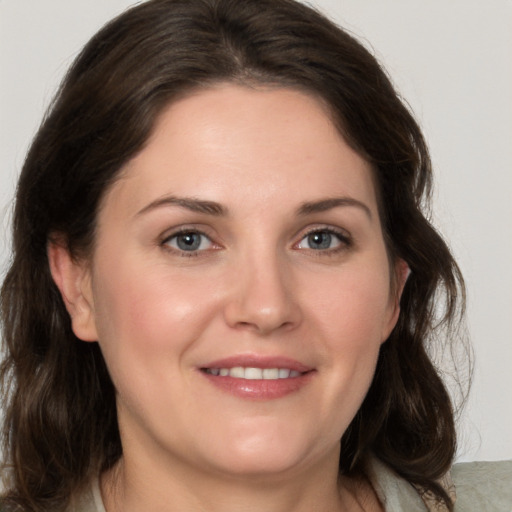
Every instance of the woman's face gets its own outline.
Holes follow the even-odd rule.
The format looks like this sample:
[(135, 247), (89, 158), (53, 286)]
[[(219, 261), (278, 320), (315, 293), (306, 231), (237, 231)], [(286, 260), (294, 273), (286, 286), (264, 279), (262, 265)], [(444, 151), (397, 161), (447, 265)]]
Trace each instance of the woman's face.
[(390, 288), (390, 267), (384, 243), (370, 166), (348, 146), (331, 122), (321, 103), (309, 95), (289, 89), (253, 89), (224, 84), (192, 95), (173, 104), (163, 113), (146, 147), (125, 168), (121, 178), (108, 190), (99, 213), (95, 252), (86, 273), (83, 295), (87, 304), (73, 321), (79, 338), (98, 341), (117, 391), (118, 413), (125, 457), (140, 464), (179, 464), (207, 471), (244, 475), (292, 471), (326, 461), (337, 463), (339, 440), (361, 404), (373, 377), (379, 349), (395, 324), (398, 313), (397, 300)]

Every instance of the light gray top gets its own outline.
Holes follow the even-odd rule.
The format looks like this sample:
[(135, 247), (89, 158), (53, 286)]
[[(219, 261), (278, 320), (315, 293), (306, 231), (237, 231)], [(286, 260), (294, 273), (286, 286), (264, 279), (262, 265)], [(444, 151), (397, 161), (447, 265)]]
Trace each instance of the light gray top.
[[(453, 485), (449, 477), (442, 482), (449, 491), (455, 487), (456, 497), (455, 512), (512, 512), (512, 460), (496, 462), (477, 462), (456, 464), (452, 470)], [(383, 505), (386, 512), (441, 512), (447, 510), (426, 497), (422, 498), (416, 488), (398, 476), (388, 467), (376, 459), (369, 462), (368, 475), (373, 486)], [(81, 496), (68, 512), (106, 512), (101, 496), (97, 479), (95, 480), (88, 491)]]

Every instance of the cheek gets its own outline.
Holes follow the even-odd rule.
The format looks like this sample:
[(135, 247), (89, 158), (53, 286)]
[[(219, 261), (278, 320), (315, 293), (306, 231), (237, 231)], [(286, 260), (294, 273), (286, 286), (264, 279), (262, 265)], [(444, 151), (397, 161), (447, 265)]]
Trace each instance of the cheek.
[(332, 277), (326, 292), (320, 293), (311, 287), (309, 293), (311, 304), (309, 309), (310, 323), (322, 337), (323, 360), (326, 362), (325, 401), (322, 406), (325, 414), (336, 416), (332, 423), (336, 429), (335, 436), (342, 433), (358, 410), (372, 381), (380, 348), (384, 338), (384, 326), (388, 322), (390, 311), (390, 300), (389, 277), (388, 272), (378, 272), (379, 267), (374, 270), (366, 268), (364, 272), (353, 267)]
[(326, 284), (323, 291), (310, 287), (308, 295), (313, 304), (308, 308), (316, 316), (316, 321), (321, 327), (333, 349), (337, 346), (342, 347), (346, 350), (351, 348), (356, 351), (363, 350), (368, 346), (379, 345), (383, 340), (383, 333), (391, 315), (392, 307), (388, 272), (377, 270), (384, 267), (380, 266), (374, 270), (365, 268), (361, 269), (351, 267), (333, 276)]
[(94, 275), (93, 291), (96, 326), (100, 345), (112, 373), (117, 371), (114, 365), (122, 370), (142, 366), (145, 362), (166, 360), (168, 364), (178, 360), (180, 356), (197, 338), (213, 314), (215, 298), (208, 286), (208, 282), (186, 279), (180, 274), (155, 265), (135, 265), (129, 261), (117, 260), (115, 264), (105, 265)]

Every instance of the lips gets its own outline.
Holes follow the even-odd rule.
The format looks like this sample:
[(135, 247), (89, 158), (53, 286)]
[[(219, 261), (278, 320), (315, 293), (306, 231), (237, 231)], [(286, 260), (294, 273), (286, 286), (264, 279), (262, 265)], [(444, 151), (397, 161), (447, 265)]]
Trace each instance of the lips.
[(269, 400), (283, 397), (298, 391), (309, 382), (315, 372), (314, 368), (303, 364), (293, 359), (282, 357), (262, 357), (249, 355), (247, 356), (236, 356), (212, 362), (200, 368), (201, 372), (211, 384), (224, 391), (241, 398), (257, 400)]

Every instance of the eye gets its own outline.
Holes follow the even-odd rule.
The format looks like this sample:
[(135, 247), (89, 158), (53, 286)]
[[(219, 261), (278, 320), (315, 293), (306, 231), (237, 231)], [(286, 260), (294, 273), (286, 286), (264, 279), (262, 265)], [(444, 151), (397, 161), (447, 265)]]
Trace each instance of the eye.
[(306, 249), (320, 251), (327, 251), (344, 247), (349, 245), (349, 239), (347, 236), (330, 229), (320, 229), (318, 230), (312, 231), (302, 238), (296, 247), (299, 249)]
[(202, 251), (212, 248), (213, 243), (208, 236), (203, 233), (196, 231), (183, 231), (173, 235), (164, 240), (163, 244), (176, 250), (190, 253)]

